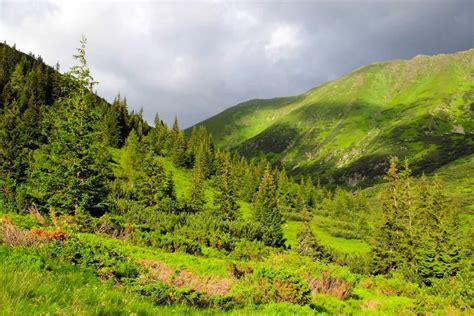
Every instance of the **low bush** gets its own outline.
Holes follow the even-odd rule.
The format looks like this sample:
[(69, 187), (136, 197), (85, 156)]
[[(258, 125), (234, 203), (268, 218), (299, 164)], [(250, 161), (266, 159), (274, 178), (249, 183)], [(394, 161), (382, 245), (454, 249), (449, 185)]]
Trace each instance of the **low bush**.
[(237, 241), (231, 254), (229, 255), (233, 258), (237, 260), (261, 260), (270, 255), (270, 248), (264, 245), (263, 242), (257, 241), (250, 241), (243, 239), (244, 240)]
[(37, 221), (33, 216), (29, 214), (25, 215), (21, 215), (16, 213), (9, 213), (7, 214), (1, 214), (0, 217), (0, 223), (8, 223), (13, 224), (18, 227), (22, 229), (26, 229), (28, 230), (39, 225)]
[(310, 294), (311, 292), (306, 281), (298, 275), (288, 273), (288, 272), (267, 267), (257, 270), (252, 276), (253, 281), (254, 281), (251, 295), (254, 303), (285, 302), (302, 305), (306, 304), (310, 302)]
[(466, 265), (455, 277), (451, 277), (448, 279), (437, 280), (432, 286), (429, 291), (433, 295), (445, 297), (448, 299), (449, 303), (458, 308), (465, 309), (474, 308), (474, 272), (471, 266)]
[(352, 284), (344, 280), (333, 277), (329, 274), (330, 273), (326, 271), (321, 274), (320, 278), (316, 279), (311, 279), (309, 282), (309, 287), (313, 293), (318, 293), (327, 294), (343, 300), (349, 297), (352, 292)]
[(301, 212), (285, 212), (284, 211), (283, 216), (287, 221), (294, 221), (303, 222), (308, 220), (308, 215), (305, 214)]
[(102, 243), (93, 241), (84, 242), (76, 238), (70, 238), (64, 241), (54, 241), (41, 249), (48, 257), (65, 262), (83, 266), (92, 269), (100, 278), (110, 279), (112, 278), (117, 281), (128, 278), (134, 278), (138, 276), (138, 266), (124, 255), (116, 250), (106, 246)]
[(249, 275), (253, 273), (253, 269), (251, 266), (242, 264), (238, 264), (231, 262), (233, 263), (228, 264), (228, 270), (231, 275), (236, 278), (239, 279), (243, 278), (245, 276)]
[(46, 237), (35, 234), (27, 230), (22, 229), (10, 223), (4, 222), (6, 223), (0, 223), (0, 243), (3, 243), (10, 247), (25, 246), (32, 246), (37, 245), (45, 241)]
[(233, 303), (233, 298), (230, 296), (210, 296), (205, 293), (193, 290), (160, 283), (151, 283), (146, 285), (136, 284), (131, 288), (136, 292), (149, 298), (157, 305), (161, 305), (184, 304), (190, 306), (201, 308), (210, 308), (208, 307), (226, 309), (231, 307)]
[(122, 216), (117, 216), (105, 214), (97, 220), (96, 225), (94, 229), (94, 233), (99, 234), (106, 234), (110, 236), (117, 237), (126, 235), (126, 232), (130, 229), (128, 225), (127, 227), (124, 220)]
[(31, 230), (31, 234), (36, 235), (34, 236), (42, 237), (49, 240), (64, 240), (69, 236), (66, 232), (59, 230), (50, 231), (36, 228), (32, 228)]

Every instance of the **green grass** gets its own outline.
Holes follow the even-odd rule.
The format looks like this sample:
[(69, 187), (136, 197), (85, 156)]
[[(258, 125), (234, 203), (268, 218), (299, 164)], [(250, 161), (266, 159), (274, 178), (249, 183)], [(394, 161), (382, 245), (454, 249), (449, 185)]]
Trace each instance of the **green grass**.
[(296, 221), (287, 221), (283, 226), (283, 231), (284, 237), (286, 240), (286, 246), (291, 246), (293, 249), (297, 244), (297, 235), (299, 228), (300, 230), (301, 223)]
[[(72, 266), (55, 264), (41, 269), (32, 264), (31, 258), (26, 252), (22, 254), (0, 245), (0, 315), (132, 315), (174, 315), (180, 315), (184, 313), (194, 313), (191, 308), (175, 306), (171, 307), (154, 305), (150, 302), (134, 294), (128, 293), (110, 283), (102, 283), (91, 273)], [(8, 256), (16, 256), (18, 261), (14, 262)]]
[(371, 251), (371, 247), (365, 242), (360, 240), (354, 239), (348, 239), (339, 237), (335, 237), (330, 234), (317, 226), (317, 224), (314, 220), (311, 225), (311, 226), (315, 235), (322, 244), (322, 245), (335, 250), (342, 253), (367, 253)]
[(175, 184), (176, 194), (178, 198), (183, 199), (188, 195), (191, 188), (191, 174), (189, 170), (178, 168), (170, 161), (162, 156), (157, 158), (163, 165), (164, 169), (168, 172), (172, 174), (174, 183)]
[(95, 239), (106, 245), (110, 246), (123, 252), (128, 256), (136, 260), (142, 259), (155, 260), (162, 262), (176, 269), (185, 269), (191, 272), (204, 275), (213, 276), (228, 276), (227, 265), (228, 261), (222, 258), (204, 257), (200, 257), (178, 252), (171, 253), (148, 247), (135, 246), (124, 240), (116, 239), (108, 239), (108, 238), (92, 234), (81, 234), (80, 238), (87, 240)]

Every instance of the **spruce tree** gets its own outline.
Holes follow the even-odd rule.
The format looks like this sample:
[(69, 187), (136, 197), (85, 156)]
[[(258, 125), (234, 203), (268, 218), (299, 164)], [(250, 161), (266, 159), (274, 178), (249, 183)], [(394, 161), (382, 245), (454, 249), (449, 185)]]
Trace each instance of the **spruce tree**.
[(277, 204), (280, 211), (281, 212), (287, 212), (287, 213), (292, 211), (292, 204), (290, 192), (290, 188), (291, 184), (285, 170), (281, 170), (278, 174), (277, 187)]
[(186, 148), (187, 148), (186, 139), (183, 131), (181, 131), (179, 127), (177, 118), (175, 116), (175, 119), (169, 135), (169, 155), (176, 166), (181, 167), (186, 166), (189, 161)]
[(263, 177), (261, 181), (257, 192), (254, 199), (254, 219), (264, 226), (263, 240), (266, 245), (278, 247), (284, 245), (284, 240), (282, 230), (283, 218), (278, 208), (277, 199), (276, 183), (273, 177), (271, 168), (268, 163), (263, 173)]
[(85, 38), (83, 38), (75, 58), (81, 63), (73, 68), (69, 74), (78, 85), (78, 90), (68, 97), (57, 101), (47, 114), (46, 124), (49, 130), (48, 143), (35, 153), (35, 158), (30, 176), (30, 197), (45, 208), (54, 207), (58, 212), (71, 213), (78, 209), (97, 215), (101, 214), (105, 210), (108, 191), (108, 182), (112, 175), (109, 165), (110, 157), (104, 142), (105, 137), (97, 126), (100, 122), (100, 113), (95, 105), (96, 99), (90, 92), (96, 82), (92, 78), (85, 59)]
[(413, 204), (414, 199), (409, 168), (406, 165), (405, 170), (399, 172), (397, 165), (397, 161), (392, 159), (389, 169), (385, 178), (388, 182), (381, 196), (382, 206), (382, 225), (377, 230), (374, 247), (374, 272), (379, 273), (386, 273), (395, 269), (413, 270), (414, 248), (413, 242), (415, 218), (414, 216), (415, 210)]
[(442, 186), (439, 178), (435, 176), (433, 181), (428, 181), (425, 177), (421, 181), (418, 200), (420, 213), (417, 221), (416, 258), (417, 270), (422, 280), (425, 284), (430, 285), (436, 279), (453, 276), (460, 270), (463, 257), (462, 250), (460, 244), (462, 243), (459, 234), (459, 221), (456, 210), (442, 191)]
[(316, 260), (331, 260), (331, 256), (326, 250), (320, 243), (317, 239), (308, 222), (304, 222), (301, 227), (297, 234), (297, 238), (298, 244), (296, 249), (299, 255), (307, 256), (312, 258)]
[(236, 195), (233, 180), (232, 167), (230, 162), (230, 158), (228, 153), (217, 153), (218, 159), (216, 159), (220, 164), (218, 171), (217, 179), (217, 193), (215, 199), (215, 204), (219, 207), (220, 213), (220, 217), (225, 220), (236, 220), (239, 207), (236, 201)]
[(199, 150), (195, 158), (194, 165), (192, 172), (192, 182), (190, 196), (188, 205), (190, 209), (195, 212), (202, 211), (204, 207), (205, 202), (204, 187), (204, 173), (203, 162), (204, 152), (203, 145), (201, 145)]
[(112, 105), (112, 112), (115, 113), (116, 119), (116, 126), (118, 135), (118, 145), (121, 146), (123, 145), (130, 132), (130, 115), (128, 109), (126, 98), (122, 99), (120, 93), (113, 99)]
[(98, 82), (94, 80), (88, 67), (86, 57), (86, 50), (87, 40), (83, 34), (80, 41), (80, 46), (77, 50), (77, 53), (72, 56), (80, 63), (77, 65), (73, 66), (67, 74), (72, 78), (74, 82), (78, 84), (80, 95), (83, 98), (88, 92), (93, 93), (94, 86), (98, 84)]

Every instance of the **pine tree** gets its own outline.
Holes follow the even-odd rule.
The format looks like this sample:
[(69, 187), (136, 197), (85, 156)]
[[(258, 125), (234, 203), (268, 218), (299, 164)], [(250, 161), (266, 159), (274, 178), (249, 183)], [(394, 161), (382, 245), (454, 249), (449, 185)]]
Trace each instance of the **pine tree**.
[(119, 162), (119, 167), (116, 172), (118, 181), (121, 187), (121, 194), (118, 194), (125, 198), (132, 198), (132, 196), (136, 195), (136, 184), (141, 176), (140, 171), (142, 167), (142, 163), (145, 158), (145, 151), (134, 129), (132, 130), (128, 136), (123, 147)]
[(405, 165), (405, 170), (399, 172), (397, 168), (397, 161), (392, 159), (389, 169), (385, 178), (388, 182), (381, 196), (382, 204), (382, 226), (378, 228), (374, 246), (374, 272), (379, 273), (386, 273), (395, 269), (413, 270), (414, 248), (413, 242), (415, 218), (414, 216), (415, 210), (413, 204), (414, 199), (409, 167)]
[(307, 256), (312, 258), (316, 260), (331, 260), (331, 256), (326, 250), (319, 242), (313, 232), (308, 222), (303, 222), (301, 229), (297, 233), (297, 238), (298, 244), (296, 249), (299, 255)]
[(189, 202), (189, 206), (191, 210), (195, 212), (202, 211), (204, 207), (205, 203), (204, 186), (204, 176), (203, 159), (204, 155), (203, 150), (204, 145), (200, 145), (200, 149), (197, 153), (194, 163), (192, 174), (192, 182), (190, 195)]
[(162, 121), (157, 112), (154, 119), (154, 123), (155, 127), (149, 134), (149, 142), (151, 147), (155, 153), (159, 155), (163, 155), (169, 150), (168, 146), (169, 132), (166, 124)]
[(161, 163), (157, 160), (152, 151), (148, 151), (145, 155), (144, 159), (140, 164), (140, 171), (142, 171), (140, 177), (137, 182), (137, 194), (141, 202), (147, 207), (153, 207), (160, 205), (160, 201), (167, 199), (175, 200), (174, 191), (173, 189), (171, 193), (168, 190), (169, 180)]
[(455, 275), (459, 271), (461, 267), (460, 263), (463, 258), (463, 254), (460, 245), (460, 240), (457, 213), (443, 192), (441, 183), (439, 178), (435, 176), (434, 180), (430, 182), (425, 178), (423, 178), (420, 185), (418, 198), (420, 213), (417, 221), (416, 256), (417, 271), (424, 283), (430, 285), (434, 279), (447, 277)]
[(86, 54), (86, 50), (87, 40), (83, 34), (80, 41), (80, 46), (77, 50), (77, 53), (73, 57), (80, 63), (72, 67), (68, 73), (68, 74), (79, 87), (80, 94), (83, 98), (88, 92), (92, 93), (95, 85), (99, 84), (92, 76), (90, 70), (87, 65)]
[(255, 211), (254, 215), (254, 219), (265, 227), (264, 231), (263, 240), (266, 245), (278, 247), (284, 245), (284, 240), (282, 230), (283, 218), (277, 206), (277, 199), (276, 184), (272, 174), (271, 168), (268, 163), (263, 173), (263, 177), (261, 181), (257, 192), (254, 199), (254, 207)]
[(186, 148), (187, 148), (186, 139), (183, 131), (181, 131), (179, 127), (177, 118), (175, 118), (173, 125), (170, 131), (169, 140), (170, 144), (169, 149), (170, 153), (169, 154), (173, 161), (175, 165), (179, 167), (183, 167), (187, 165), (189, 161)]
[(97, 127), (100, 122), (100, 113), (95, 105), (96, 97), (87, 91), (96, 83), (91, 76), (85, 60), (85, 39), (83, 38), (78, 53), (75, 57), (80, 61), (80, 65), (73, 67), (70, 76), (80, 84), (79, 91), (68, 98), (64, 98), (56, 102), (47, 115), (46, 123), (49, 129), (48, 144), (44, 145), (39, 152), (35, 152), (35, 159), (30, 176), (30, 197), (45, 208), (54, 207), (58, 212), (71, 213), (78, 209), (97, 215), (101, 214), (105, 209), (108, 192), (108, 182), (112, 175), (109, 165), (110, 157), (104, 142), (105, 137)]
[(119, 136), (118, 139), (118, 146), (122, 146), (124, 143), (130, 132), (130, 115), (128, 111), (128, 107), (127, 103), (126, 98), (122, 99), (120, 93), (114, 98), (114, 100), (112, 103), (112, 111), (115, 113), (116, 119), (117, 132)]
[(218, 153), (218, 157), (217, 161), (219, 161), (220, 165), (217, 176), (217, 192), (215, 200), (215, 204), (219, 207), (220, 211), (220, 215), (222, 219), (227, 220), (233, 220), (237, 219), (238, 212), (239, 206), (236, 202), (236, 196), (235, 189), (233, 181), (232, 168), (230, 161), (229, 153)]

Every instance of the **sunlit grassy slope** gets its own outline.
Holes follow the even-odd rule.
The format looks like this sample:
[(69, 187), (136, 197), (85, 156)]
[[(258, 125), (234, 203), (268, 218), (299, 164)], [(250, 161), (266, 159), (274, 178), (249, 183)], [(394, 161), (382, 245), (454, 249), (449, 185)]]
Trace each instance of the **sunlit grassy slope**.
[(474, 153), (474, 49), (449, 55), (419, 56), (409, 60), (398, 60), (368, 65), (298, 96), (265, 100), (253, 100), (240, 104), (202, 122), (210, 131), (220, 147), (233, 148), (248, 156), (258, 156), (263, 154), (277, 164), (281, 164), (294, 175), (310, 174), (324, 181), (344, 183), (352, 185), (373, 182), (383, 173), (388, 157), (394, 155), (409, 159), (415, 172), (431, 172), (459, 158)]
[(0, 300), (0, 315), (161, 315), (172, 315), (193, 314), (198, 313), (190, 308), (175, 306), (157, 306), (139, 296), (125, 292), (109, 284), (100, 282), (94, 274), (73, 266), (51, 262), (44, 262), (41, 258), (22, 249), (18, 251), (4, 246), (0, 246)]

